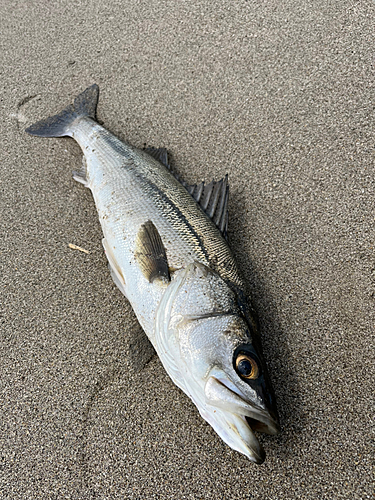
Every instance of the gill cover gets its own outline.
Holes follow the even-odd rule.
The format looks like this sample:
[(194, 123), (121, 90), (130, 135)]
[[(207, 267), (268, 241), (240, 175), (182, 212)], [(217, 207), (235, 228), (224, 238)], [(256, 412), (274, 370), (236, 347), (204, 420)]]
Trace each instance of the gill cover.
[[(210, 347), (210, 342), (214, 348), (219, 330), (215, 328), (215, 323), (219, 324), (225, 316), (238, 313), (238, 308), (234, 293), (230, 291), (225, 283), (218, 275), (202, 264), (195, 262), (188, 265), (185, 269), (175, 272), (172, 280), (165, 292), (156, 312), (155, 321), (155, 348), (166, 370), (174, 382), (186, 393), (193, 398), (190, 376), (187, 384), (186, 377), (194, 367), (197, 378), (203, 376), (206, 368), (208, 351), (215, 352)], [(200, 332), (204, 326), (202, 322), (206, 319), (210, 319), (211, 326), (210, 331)], [(204, 358), (200, 357), (203, 350)]]

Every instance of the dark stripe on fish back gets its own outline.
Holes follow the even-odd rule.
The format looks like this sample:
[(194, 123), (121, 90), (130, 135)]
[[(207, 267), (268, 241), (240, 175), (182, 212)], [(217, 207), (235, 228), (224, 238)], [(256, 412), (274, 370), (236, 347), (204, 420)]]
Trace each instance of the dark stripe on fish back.
[[(134, 154), (141, 156), (143, 154), (150, 158), (150, 162), (155, 162), (155, 166), (165, 170), (166, 177), (170, 176), (173, 185), (174, 182), (178, 182), (168, 170), (166, 167), (146, 153), (131, 146), (125, 143), (109, 132), (107, 134), (103, 134), (103, 139), (119, 154), (120, 154), (127, 159), (133, 158), (132, 164), (128, 163), (123, 167), (128, 170), (132, 170), (135, 175), (149, 185), (149, 189), (157, 193), (159, 197), (170, 209), (169, 215), (176, 215), (172, 219), (172, 223), (180, 222), (184, 224), (189, 234), (187, 235), (194, 240), (196, 247), (200, 249), (201, 252), (206, 260), (207, 264), (210, 263), (209, 255), (200, 236), (191, 225), (186, 217), (172, 199), (151, 180), (149, 175), (145, 176), (140, 171), (140, 166), (143, 171), (142, 164), (134, 164)], [(129, 148), (133, 154), (129, 153)], [(148, 172), (153, 172), (150, 168)], [(156, 170), (152, 173), (156, 174)]]
[(101, 131), (102, 138), (109, 146), (115, 150), (115, 152), (123, 156), (128, 159), (133, 158), (129, 151), (135, 149), (131, 145), (121, 140), (106, 129), (104, 127)]
[(149, 185), (150, 190), (155, 191), (162, 202), (169, 207), (169, 214), (171, 218), (172, 225), (176, 226), (179, 223), (184, 225), (188, 233), (187, 236), (194, 240), (196, 248), (200, 250), (206, 260), (207, 264), (210, 263), (210, 259), (209, 254), (206, 249), (202, 238), (192, 226), (189, 222), (186, 216), (182, 213), (180, 209), (163, 190), (160, 189), (154, 182), (147, 178), (147, 182)]
[[(229, 285), (236, 283), (235, 287), (243, 284), (240, 278), (233, 258), (225, 259), (225, 264), (217, 258), (221, 256), (231, 257), (231, 253), (227, 243), (222, 236), (219, 230), (217, 236), (218, 240), (223, 239), (222, 244), (219, 244), (217, 249), (212, 249), (213, 251), (211, 256), (202, 238), (190, 223), (186, 216), (184, 215), (175, 201), (152, 180), (150, 176), (163, 178), (171, 183), (171, 187), (176, 184), (182, 188), (181, 196), (188, 195), (181, 184), (177, 181), (173, 175), (167, 168), (144, 151), (125, 143), (109, 132), (105, 130), (106, 134), (102, 134), (105, 142), (126, 160), (132, 160), (131, 162), (127, 162), (122, 166), (128, 170), (132, 170), (134, 175), (146, 184), (148, 189), (157, 194), (162, 203), (169, 208), (168, 213), (171, 217), (172, 226), (176, 227), (179, 223), (185, 226), (187, 232), (186, 236), (192, 239), (197, 250), (205, 260), (205, 265), (208, 265), (220, 275)], [(218, 229), (212, 221), (205, 213), (196, 201), (191, 196), (191, 199), (201, 213), (208, 226), (212, 224), (213, 228)], [(152, 165), (147, 167), (141, 164), (145, 164), (150, 163), (155, 165), (155, 170), (152, 169)], [(136, 159), (137, 155), (139, 158), (138, 162)]]

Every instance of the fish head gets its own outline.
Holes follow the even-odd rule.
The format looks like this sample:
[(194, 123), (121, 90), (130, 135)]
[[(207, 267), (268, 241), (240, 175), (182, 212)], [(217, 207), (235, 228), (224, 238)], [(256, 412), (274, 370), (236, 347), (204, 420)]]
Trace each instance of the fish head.
[(269, 379), (266, 366), (261, 354), (256, 348), (250, 335), (249, 329), (244, 319), (238, 316), (222, 317), (221, 328), (222, 335), (215, 349), (214, 357), (211, 361), (211, 367), (205, 379), (204, 393), (205, 397), (205, 418), (228, 445), (247, 456), (251, 461), (259, 464), (264, 461), (265, 453), (254, 432), (256, 431), (274, 435), (279, 432), (279, 424), (274, 395)]
[(276, 434), (279, 430), (275, 401), (264, 361), (248, 323), (241, 313), (236, 295), (218, 275), (202, 264), (194, 263), (174, 278), (159, 306), (156, 317), (156, 349), (166, 370), (177, 385), (193, 400), (201, 415), (230, 447), (240, 452), (256, 463), (263, 463), (265, 456), (264, 451), (255, 435), (254, 431)]

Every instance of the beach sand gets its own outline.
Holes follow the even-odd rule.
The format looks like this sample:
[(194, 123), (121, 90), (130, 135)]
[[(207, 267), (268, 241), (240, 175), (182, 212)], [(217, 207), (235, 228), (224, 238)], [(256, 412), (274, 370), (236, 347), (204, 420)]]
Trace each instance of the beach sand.
[[(373, 486), (370, 470), (373, 463), (375, 274), (374, 223), (375, 182), (374, 161), (374, 5), (349, 1), (171, 1), (46, 2), (33, 0), (0, 3), (1, 214), (0, 267), (0, 499), (42, 499), (363, 499), (372, 498)], [(109, 130), (137, 146), (167, 147), (174, 169), (190, 183), (230, 176), (229, 239), (261, 321), (263, 345), (278, 403), (282, 430), (279, 436), (259, 436), (268, 457), (259, 467), (225, 445), (199, 414), (192, 402), (171, 382), (139, 326), (130, 305), (111, 281), (101, 243), (102, 235), (91, 193), (73, 180), (70, 172), (80, 169), (82, 153), (73, 139), (36, 139), (24, 133), (25, 127), (62, 109), (93, 82), (101, 87), (98, 118)], [(89, 254), (69, 247), (69, 243), (84, 248)]]

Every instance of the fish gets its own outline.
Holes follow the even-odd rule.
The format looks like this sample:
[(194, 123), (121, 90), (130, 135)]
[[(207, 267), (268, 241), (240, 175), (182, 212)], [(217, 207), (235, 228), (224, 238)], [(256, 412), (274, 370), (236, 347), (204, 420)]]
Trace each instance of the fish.
[(112, 279), (131, 305), (139, 322), (152, 344), (170, 378), (195, 404), (200, 414), (228, 446), (246, 456), (252, 463), (261, 464), (265, 458), (265, 452), (256, 435), (257, 431), (274, 435), (280, 431), (275, 397), (262, 351), (257, 315), (246, 293), (246, 284), (241, 276), (228, 242), (228, 212), (229, 184), (227, 175), (220, 180), (190, 185), (172, 172), (166, 148), (137, 148), (118, 138), (96, 121), (96, 111), (100, 88), (94, 84), (76, 97), (74, 102), (57, 114), (41, 120), (25, 129), (29, 135), (43, 137), (73, 137), (83, 151), (82, 169), (73, 173), (74, 179), (92, 191), (104, 237), (102, 241)]

